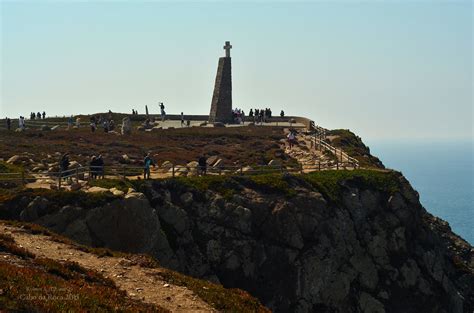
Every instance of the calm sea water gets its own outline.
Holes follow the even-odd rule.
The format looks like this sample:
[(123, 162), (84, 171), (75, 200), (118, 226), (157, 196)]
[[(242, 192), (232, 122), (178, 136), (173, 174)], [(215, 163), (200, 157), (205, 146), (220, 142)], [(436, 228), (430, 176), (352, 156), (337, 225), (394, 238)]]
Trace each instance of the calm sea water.
[(366, 143), (371, 147), (371, 153), (381, 159), (385, 166), (401, 171), (419, 193), (421, 202), (426, 209), (434, 215), (448, 221), (453, 231), (465, 239), (474, 246), (474, 191), (473, 182), (474, 178), (473, 163), (473, 141), (425, 142), (419, 141), (403, 142), (370, 141)]

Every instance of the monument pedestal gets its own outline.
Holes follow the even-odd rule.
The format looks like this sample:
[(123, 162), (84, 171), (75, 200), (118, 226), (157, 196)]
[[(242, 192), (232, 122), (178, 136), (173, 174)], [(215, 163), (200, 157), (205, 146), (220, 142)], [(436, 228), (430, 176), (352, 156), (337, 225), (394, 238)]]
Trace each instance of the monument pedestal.
[(221, 57), (219, 60), (214, 89), (209, 118), (209, 122), (214, 123), (214, 122), (231, 123), (233, 122), (232, 113), (232, 88), (231, 65), (230, 49), (233, 47), (227, 41), (224, 47), (226, 51), (226, 57)]

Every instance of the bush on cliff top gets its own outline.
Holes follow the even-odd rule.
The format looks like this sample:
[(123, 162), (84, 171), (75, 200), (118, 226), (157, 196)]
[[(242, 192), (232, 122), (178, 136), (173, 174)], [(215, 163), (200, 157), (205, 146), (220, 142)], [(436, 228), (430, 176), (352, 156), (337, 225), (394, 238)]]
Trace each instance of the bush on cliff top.
[(399, 190), (398, 172), (388, 171), (357, 169), (359, 170), (347, 171), (329, 171), (313, 172), (308, 174), (300, 175), (300, 177), (310, 184), (330, 200), (334, 202), (339, 202), (341, 198), (343, 189), (342, 182), (352, 182), (360, 188), (375, 189), (384, 192), (393, 193)]

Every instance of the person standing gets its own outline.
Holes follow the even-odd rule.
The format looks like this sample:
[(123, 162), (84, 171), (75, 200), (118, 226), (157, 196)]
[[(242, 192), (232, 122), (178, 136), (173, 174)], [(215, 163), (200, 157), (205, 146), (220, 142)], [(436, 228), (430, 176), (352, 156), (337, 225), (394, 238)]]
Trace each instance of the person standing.
[(89, 165), (89, 170), (90, 176), (92, 179), (96, 179), (97, 177), (97, 161), (96, 156), (92, 156)]
[(160, 104), (160, 110), (161, 114), (162, 122), (164, 122), (166, 117), (165, 107), (162, 101)]
[(295, 132), (292, 130), (290, 130), (290, 132), (287, 136), (289, 145), (289, 149), (291, 150), (296, 141), (296, 139)]
[(202, 155), (198, 160), (199, 172), (200, 175), (206, 175), (207, 169), (207, 160), (205, 156), (206, 155)]
[(183, 127), (185, 123), (184, 119), (184, 115), (182, 111), (181, 114), (181, 127)]
[(25, 120), (23, 116), (20, 116), (18, 123), (19, 123), (19, 128), (22, 130), (26, 129), (25, 128)]
[(98, 171), (97, 172), (98, 178), (100, 178), (104, 179), (104, 161), (102, 155), (99, 155), (96, 160), (97, 168)]
[(144, 159), (144, 179), (150, 179), (150, 168), (153, 164), (153, 167), (155, 167), (155, 164), (153, 160), (150, 155), (150, 153), (147, 153)]
[(60, 165), (61, 177), (68, 176), (68, 168), (70, 164), (69, 157), (69, 153), (65, 153), (61, 158), (59, 164)]
[(68, 129), (71, 129), (73, 125), (73, 116), (71, 115), (68, 119)]
[(42, 116), (43, 120), (44, 120), (46, 115), (45, 111), (43, 111)]
[(12, 130), (11, 129), (11, 119), (7, 117), (6, 120), (6, 126), (8, 131)]

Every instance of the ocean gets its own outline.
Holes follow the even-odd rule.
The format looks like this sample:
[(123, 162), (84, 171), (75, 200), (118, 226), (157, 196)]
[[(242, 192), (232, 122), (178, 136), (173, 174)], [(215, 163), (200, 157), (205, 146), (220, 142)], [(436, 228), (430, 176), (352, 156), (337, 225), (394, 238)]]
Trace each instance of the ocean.
[(419, 192), (422, 205), (431, 213), (449, 222), (453, 231), (474, 246), (474, 201), (473, 141), (465, 141), (443, 141), (437, 142), (415, 141), (408, 142), (392, 141), (369, 141), (365, 143), (370, 146), (371, 154), (380, 158), (386, 167), (401, 171), (415, 189)]

